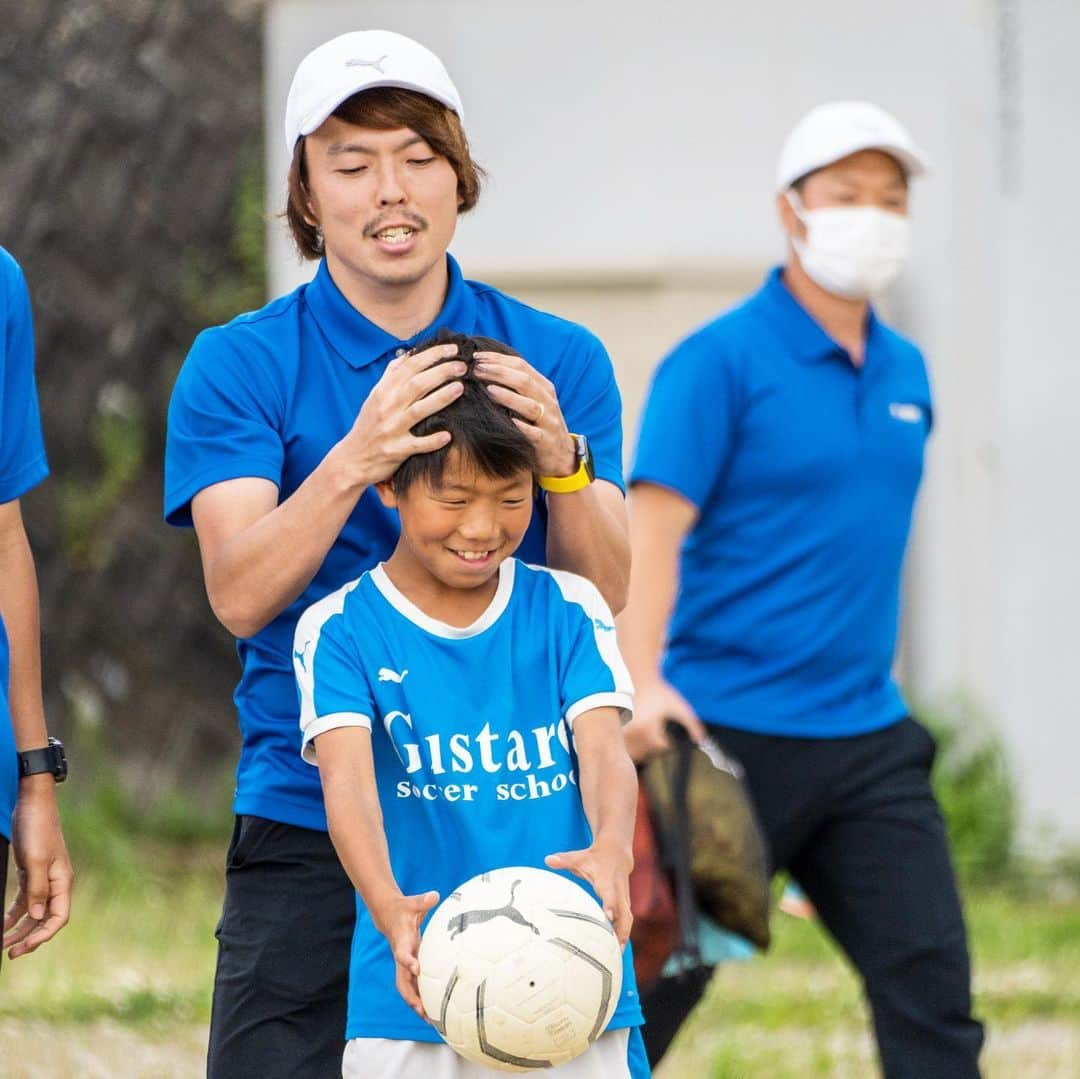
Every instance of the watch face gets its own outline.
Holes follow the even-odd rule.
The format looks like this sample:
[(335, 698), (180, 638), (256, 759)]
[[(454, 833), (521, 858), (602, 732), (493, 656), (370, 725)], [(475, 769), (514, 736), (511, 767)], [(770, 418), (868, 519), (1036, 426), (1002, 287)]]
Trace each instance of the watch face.
[(50, 737), (49, 743), (52, 759), (52, 766), (51, 770), (57, 783), (64, 781), (68, 775), (68, 763), (62, 742), (58, 739)]
[(587, 475), (590, 482), (595, 479), (594, 465), (592, 453), (586, 435), (576, 434), (573, 437), (575, 441), (577, 449), (577, 458), (580, 465), (584, 466)]

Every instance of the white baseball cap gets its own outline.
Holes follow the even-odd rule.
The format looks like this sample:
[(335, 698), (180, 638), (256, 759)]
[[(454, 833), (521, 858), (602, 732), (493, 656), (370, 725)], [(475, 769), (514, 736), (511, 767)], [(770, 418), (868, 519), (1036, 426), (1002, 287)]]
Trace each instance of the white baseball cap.
[(781, 150), (776, 177), (776, 191), (784, 191), (794, 182), (814, 171), (862, 150), (875, 149), (890, 154), (900, 163), (909, 178), (924, 174), (930, 166), (926, 154), (912, 139), (904, 127), (889, 113), (869, 102), (832, 102), (817, 106), (804, 116), (789, 134)]
[(444, 104), (464, 120), (460, 96), (441, 60), (427, 48), (407, 37), (390, 31), (370, 30), (345, 33), (317, 47), (300, 62), (293, 79), (286, 103), (285, 132), (287, 151), (291, 156), (298, 138), (315, 132), (340, 104), (356, 93), (376, 87), (393, 87), (416, 91)]

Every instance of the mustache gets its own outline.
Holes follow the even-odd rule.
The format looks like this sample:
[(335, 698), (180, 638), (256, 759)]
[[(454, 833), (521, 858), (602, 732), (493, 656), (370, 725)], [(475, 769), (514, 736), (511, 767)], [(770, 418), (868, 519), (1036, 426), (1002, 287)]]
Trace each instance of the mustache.
[(390, 222), (406, 222), (412, 227), (417, 230), (425, 229), (428, 225), (427, 220), (421, 215), (415, 212), (398, 210), (385, 212), (364, 226), (363, 234), (366, 238), (373, 236), (384, 228)]

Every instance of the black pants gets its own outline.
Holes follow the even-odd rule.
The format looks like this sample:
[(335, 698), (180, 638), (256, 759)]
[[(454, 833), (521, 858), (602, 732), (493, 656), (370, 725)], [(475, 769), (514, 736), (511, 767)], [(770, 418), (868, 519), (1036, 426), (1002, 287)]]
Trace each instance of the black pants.
[(227, 857), (224, 910), (216, 933), (219, 943), (207, 1066), (208, 1079), (340, 1079), (345, 1036), (349, 956), (355, 916), (355, 893), (325, 833), (245, 815), (237, 818)]
[[(965, 928), (941, 814), (928, 781), (936, 745), (927, 731), (912, 719), (867, 735), (838, 739), (799, 739), (755, 734), (726, 727), (711, 728), (718, 741), (744, 764), (749, 789), (768, 839), (773, 870), (788, 869), (812, 901), (821, 920), (860, 973), (871, 1011), (880, 1056), (886, 1079), (970, 1079), (979, 1075), (977, 1063), (984, 1029), (971, 1015), (970, 967)], [(664, 994), (662, 985), (644, 1001), (647, 1022), (643, 1035), (669, 1039), (705, 987)], [(650, 1060), (658, 1059), (667, 1045), (649, 1045)], [(682, 1015), (672, 1016), (673, 1003)]]

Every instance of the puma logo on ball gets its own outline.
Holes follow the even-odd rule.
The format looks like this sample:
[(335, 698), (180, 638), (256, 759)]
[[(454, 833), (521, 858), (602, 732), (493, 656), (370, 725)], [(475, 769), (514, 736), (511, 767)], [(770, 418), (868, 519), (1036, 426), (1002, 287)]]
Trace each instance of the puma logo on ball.
[(514, 894), (521, 881), (517, 879), (511, 886), (509, 902), (503, 907), (485, 910), (466, 911), (453, 917), (448, 924), (449, 933), (451, 941), (469, 926), (486, 922), (498, 917), (506, 917), (518, 924), (531, 929), (536, 935), (540, 935), (540, 930), (530, 922), (526, 920), (522, 914), (513, 907)]

